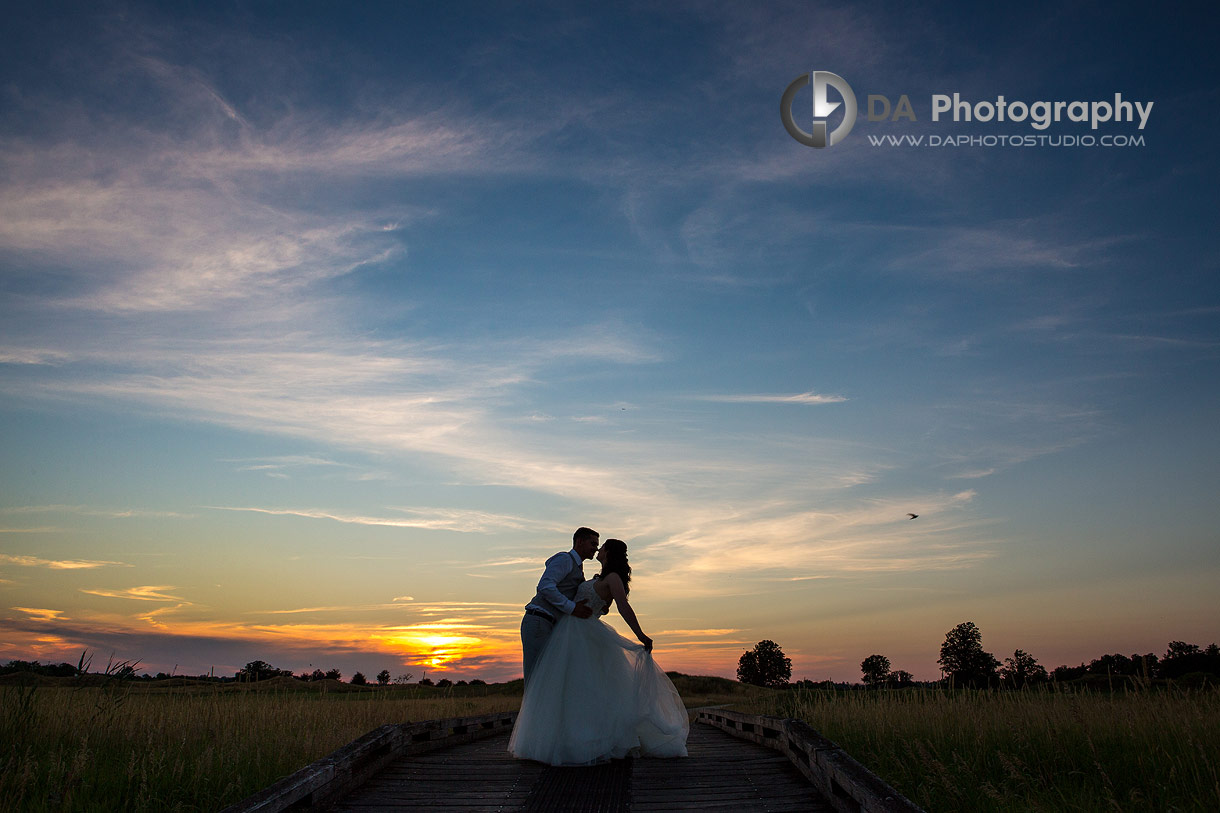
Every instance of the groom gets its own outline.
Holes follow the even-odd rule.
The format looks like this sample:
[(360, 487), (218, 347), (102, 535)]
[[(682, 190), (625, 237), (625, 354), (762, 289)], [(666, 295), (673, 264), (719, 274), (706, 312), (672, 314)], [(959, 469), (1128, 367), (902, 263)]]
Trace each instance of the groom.
[(570, 614), (580, 618), (589, 618), (593, 613), (585, 601), (573, 602), (577, 589), (584, 580), (583, 561), (593, 558), (599, 547), (599, 533), (583, 526), (574, 532), (572, 550), (558, 553), (548, 559), (535, 596), (526, 607), (521, 626), (521, 635), (523, 654), (524, 681), (528, 684), (533, 669), (544, 648), (554, 626), (561, 614)]

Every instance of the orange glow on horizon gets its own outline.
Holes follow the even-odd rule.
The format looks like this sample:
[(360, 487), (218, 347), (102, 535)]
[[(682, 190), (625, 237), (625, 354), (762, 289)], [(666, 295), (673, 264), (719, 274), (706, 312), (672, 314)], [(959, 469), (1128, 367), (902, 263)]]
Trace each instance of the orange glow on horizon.
[[(387, 645), (393, 650), (406, 655), (412, 660), (437, 668), (449, 665), (461, 666), (462, 661), (476, 656), (484, 658), (489, 655), (502, 654), (504, 647), (500, 642), (469, 635), (445, 634), (436, 629), (442, 625), (427, 625), (424, 634), (412, 634), (408, 632), (397, 632), (391, 635), (373, 635), (373, 639)], [(461, 625), (464, 632), (475, 625)], [(499, 631), (485, 630), (490, 633)]]
[[(77, 624), (78, 634), (70, 637), (31, 632), (6, 641), (14, 656), (75, 661), (82, 649), (105, 649), (89, 639), (118, 634), (144, 634), (150, 631), (175, 639), (177, 647), (188, 646), (191, 639), (224, 639), (237, 644), (264, 646), (269, 650), (260, 657), (269, 662), (303, 670), (306, 659), (318, 657), (314, 653), (329, 652), (339, 656), (391, 656), (405, 668), (417, 667), (474, 677), (509, 680), (520, 676), (521, 645), (515, 625), (480, 624), (467, 617), (448, 624), (431, 621), (415, 625), (372, 626), (354, 623), (316, 624), (275, 624), (171, 618), (180, 608), (172, 606), (156, 619), (141, 616), (131, 620), (113, 616)], [(732, 675), (741, 648), (735, 643), (701, 640), (662, 642), (657, 651), (658, 660), (664, 669), (692, 674)], [(46, 622), (76, 621), (56, 610), (40, 610), (37, 619)], [(122, 657), (141, 658), (142, 652), (121, 652)]]

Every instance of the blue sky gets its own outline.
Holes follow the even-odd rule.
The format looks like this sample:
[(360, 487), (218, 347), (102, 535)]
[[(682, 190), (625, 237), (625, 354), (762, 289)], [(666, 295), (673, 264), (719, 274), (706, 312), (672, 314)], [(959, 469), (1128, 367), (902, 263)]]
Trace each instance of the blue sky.
[[(1100, 4), (986, 9), (944, 3), (925, 12), (889, 4), (446, 5), (168, 4), (44, 4), (12, 10), (0, 55), (0, 657), (72, 658), (86, 647), (142, 660), (152, 670), (229, 671), (257, 657), (300, 672), (306, 665), (506, 678), (519, 671), (515, 625), (543, 562), (583, 523), (628, 541), (636, 574), (634, 601), (667, 669), (731, 675), (741, 650), (772, 637), (793, 657), (796, 677), (854, 679), (869, 653), (929, 679), (946, 630), (972, 619), (1001, 658), (1020, 647), (1050, 666), (1216, 638), (1217, 331), (1214, 48), (1189, 7)], [(1027, 135), (1028, 124), (931, 121), (930, 96), (956, 92), (972, 100), (1152, 101), (1147, 125), (1058, 123), (1050, 136), (1142, 136), (1127, 147), (874, 146), (869, 136)], [(822, 151), (798, 145), (780, 124), (779, 100), (790, 81), (811, 69), (836, 72), (852, 86), (863, 111), (848, 139)], [(867, 95), (909, 96), (918, 121), (866, 121)]]

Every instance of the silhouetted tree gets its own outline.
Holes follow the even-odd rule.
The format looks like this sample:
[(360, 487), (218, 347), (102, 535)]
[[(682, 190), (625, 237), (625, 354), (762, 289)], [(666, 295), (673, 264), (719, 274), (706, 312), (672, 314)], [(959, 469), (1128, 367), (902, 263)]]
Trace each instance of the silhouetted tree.
[(445, 678), (440, 679), (442, 680), (437, 681), (436, 686), (439, 688), (448, 688), (453, 686), (453, 682), (449, 679)]
[(791, 676), (791, 660), (785, 656), (779, 645), (769, 639), (758, 642), (753, 650), (745, 651), (739, 660), (737, 672), (739, 682), (762, 686), (778, 687), (786, 685)]
[(61, 663), (57, 665), (42, 664), (38, 661), (11, 660), (4, 666), (0, 668), (0, 674), (8, 674), (26, 672), (47, 676), (66, 677), (76, 676), (79, 668), (67, 663)]
[(1049, 676), (1045, 668), (1039, 664), (1033, 656), (1017, 648), (1012, 657), (1005, 659), (1004, 665), (1000, 670), (1000, 679), (1006, 685), (1012, 688), (1019, 689), (1025, 686), (1047, 681)]
[(1215, 644), (1209, 645), (1205, 651), (1196, 645), (1175, 641), (1170, 643), (1165, 656), (1159, 664), (1159, 673), (1165, 678), (1179, 678), (1192, 673), (1202, 673), (1220, 675), (1220, 648)]
[(326, 678), (326, 673), (319, 668), (315, 668), (312, 673), (310, 673), (309, 679), (312, 681), (317, 681), (322, 680)]
[(1088, 668), (1084, 664), (1074, 667), (1063, 665), (1055, 668), (1051, 673), (1051, 679), (1057, 682), (1064, 682), (1077, 679), (1084, 676), (1088, 673)]
[(350, 683), (354, 685), (367, 685), (367, 680), (361, 672), (357, 671), (352, 677)]
[(337, 681), (341, 680), (341, 673), (338, 668), (328, 670), (324, 675), (324, 678), (328, 679), (332, 679)]
[(384, 669), (376, 675), (377, 684), (384, 686), (389, 684), (391, 676), (389, 671)]
[(430, 679), (425, 677), (420, 680), (417, 685), (422, 686), (433, 686), (434, 682)]
[(467, 686), (468, 682), (463, 679), (459, 679), (455, 684), (455, 686)]
[(485, 681), (481, 679), (476, 678), (470, 680), (469, 684), (472, 686), (483, 686), (487, 685)]
[(1164, 660), (1201, 653), (1200, 647), (1194, 644), (1190, 644), (1180, 641), (1172, 641), (1168, 646), (1168, 648), (1164, 656)]
[(403, 673), (394, 678), (394, 683), (398, 685), (404, 685), (408, 684), (413, 676), (411, 673)]
[(897, 670), (892, 672), (887, 676), (886, 681), (889, 686), (896, 688), (901, 688), (914, 685), (914, 676), (910, 673), (904, 670)]
[(875, 654), (867, 657), (862, 661), (860, 666), (865, 684), (871, 686), (878, 686), (885, 683), (891, 670), (891, 662), (883, 655)]
[(1147, 679), (1150, 679), (1159, 673), (1159, 659), (1154, 653), (1147, 653), (1143, 655), (1133, 654), (1131, 657), (1136, 666), (1137, 670), (1136, 674)]
[(1087, 669), (1090, 674), (1103, 675), (1137, 675), (1137, 667), (1134, 660), (1121, 654), (1116, 653), (1104, 655), (1090, 662)]
[(959, 686), (985, 687), (995, 680), (996, 670), (1001, 664), (992, 654), (984, 651), (981, 645), (981, 633), (973, 622), (964, 622), (948, 632), (945, 641), (941, 647), (938, 663), (949, 678), (952, 685)]
[(24, 672), (36, 673), (42, 667), (38, 660), (31, 661), (21, 660), (10, 660), (4, 667), (0, 668), (0, 674), (8, 674)]
[[(257, 660), (249, 663), (235, 675), (238, 679), (248, 681), (259, 681), (282, 675), (284, 671), (280, 670), (261, 660)], [(291, 675), (290, 669), (287, 674)]]

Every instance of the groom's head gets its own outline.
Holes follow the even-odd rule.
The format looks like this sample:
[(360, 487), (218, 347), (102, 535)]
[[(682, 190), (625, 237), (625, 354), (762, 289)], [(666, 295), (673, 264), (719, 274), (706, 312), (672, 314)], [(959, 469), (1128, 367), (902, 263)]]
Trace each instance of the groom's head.
[(573, 539), (573, 548), (583, 560), (591, 560), (597, 551), (599, 542), (599, 533), (587, 527), (581, 527), (574, 532)]

